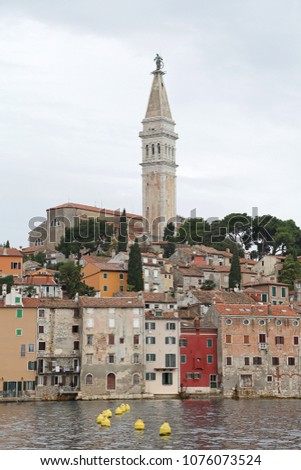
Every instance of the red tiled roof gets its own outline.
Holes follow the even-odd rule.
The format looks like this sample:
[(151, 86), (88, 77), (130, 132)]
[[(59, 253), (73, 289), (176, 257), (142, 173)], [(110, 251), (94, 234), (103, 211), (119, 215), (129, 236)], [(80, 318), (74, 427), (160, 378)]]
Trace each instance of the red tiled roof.
[(49, 286), (56, 286), (57, 284), (53, 278), (54, 277), (48, 276), (40, 276), (34, 275), (36, 276), (25, 276), (24, 278), (20, 279), (21, 278), (16, 278), (14, 282), (15, 285), (21, 285), (25, 286), (30, 285), (35, 286), (33, 285), (42, 286), (42, 285)]
[[(122, 211), (118, 210), (111, 210), (103, 208), (99, 208), (95, 206), (92, 206), (75, 203), (66, 203), (59, 205), (49, 209), (47, 209), (47, 211), (55, 209), (71, 208), (89, 211), (94, 212), (104, 213), (107, 214), (117, 216), (119, 217), (122, 213)], [(142, 216), (140, 215), (130, 213), (126, 213), (128, 219), (129, 218), (142, 219)]]
[(144, 304), (143, 300), (136, 297), (115, 297), (97, 298), (85, 296), (79, 298), (79, 303), (81, 307), (102, 308), (114, 307), (119, 308), (117, 307), (126, 308), (144, 308)]
[(20, 257), (22, 258), (22, 254), (18, 249), (14, 248), (6, 248), (2, 246), (0, 248), (0, 256)]
[(172, 303), (176, 304), (177, 303), (174, 297), (169, 294), (166, 295), (165, 293), (153, 292), (147, 292), (143, 293), (144, 302), (149, 303), (153, 302), (156, 303)]
[(22, 248), (22, 253), (27, 254), (29, 253), (42, 252), (46, 250), (46, 247), (44, 246), (33, 246), (35, 247), (30, 247)]
[(288, 284), (274, 281), (251, 281), (253, 282), (246, 283), (245, 282), (244, 287), (250, 287), (263, 286), (267, 285), (284, 286), (288, 286)]
[(299, 314), (290, 307), (285, 305), (260, 305), (238, 304), (235, 305), (231, 304), (215, 304), (214, 307), (216, 311), (222, 315), (234, 315), (251, 316), (249, 315), (258, 316), (276, 316), (295, 317), (299, 317)]

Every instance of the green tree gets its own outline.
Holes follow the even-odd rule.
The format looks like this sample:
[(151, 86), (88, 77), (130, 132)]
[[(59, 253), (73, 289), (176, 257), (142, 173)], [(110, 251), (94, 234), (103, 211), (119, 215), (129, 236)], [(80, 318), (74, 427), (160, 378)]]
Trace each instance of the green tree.
[(0, 280), (0, 295), (2, 295), (2, 286), (5, 284), (7, 287), (7, 293), (10, 293), (11, 291), (11, 287), (12, 287), (14, 283), (14, 279), (12, 275), (7, 275), (9, 276), (1, 277)]
[(234, 244), (233, 250), (233, 254), (230, 271), (229, 276), (229, 288), (232, 289), (237, 288), (235, 287), (240, 287), (241, 281), (241, 277), (240, 260), (237, 246), (235, 245)]
[(72, 261), (68, 261), (59, 267), (59, 275), (58, 277), (61, 284), (65, 286), (67, 294), (70, 299), (74, 298), (76, 294), (83, 295), (94, 296), (95, 292), (93, 288), (86, 285), (82, 280), (81, 266), (76, 264)]
[(10, 248), (10, 244), (9, 240), (7, 240), (4, 246), (4, 247), (9, 248)]
[(169, 258), (175, 251), (175, 237), (174, 239), (175, 231), (175, 227), (173, 223), (174, 222), (169, 222), (166, 226), (164, 230), (163, 240), (167, 242), (167, 243), (163, 245), (164, 254), (163, 252), (164, 259), (165, 258)]
[(112, 226), (104, 221), (99, 219), (92, 219), (81, 221), (78, 219), (73, 227), (66, 227), (65, 232), (65, 236), (61, 238), (59, 245), (56, 246), (56, 250), (64, 254), (68, 259), (71, 254), (75, 255), (78, 261), (81, 259), (82, 254), (89, 254), (98, 250), (98, 249), (107, 250), (111, 241), (112, 231), (113, 233)]
[(278, 281), (281, 282), (288, 284), (290, 290), (293, 290), (294, 286), (294, 281), (298, 279), (301, 279), (301, 265), (299, 261), (292, 255), (288, 255), (290, 256), (287, 256), (283, 264), (283, 266), (280, 272), (278, 277)]
[(141, 253), (137, 238), (134, 244), (130, 248), (128, 266), (128, 290), (139, 291), (143, 291), (143, 274)]
[(125, 209), (124, 209), (121, 216), (120, 215), (119, 229), (118, 240), (118, 244), (117, 251), (120, 252), (127, 252), (128, 238), (127, 218)]
[(202, 290), (213, 290), (215, 287), (216, 286), (214, 281), (210, 280), (206, 279), (208, 280), (205, 280), (201, 287)]

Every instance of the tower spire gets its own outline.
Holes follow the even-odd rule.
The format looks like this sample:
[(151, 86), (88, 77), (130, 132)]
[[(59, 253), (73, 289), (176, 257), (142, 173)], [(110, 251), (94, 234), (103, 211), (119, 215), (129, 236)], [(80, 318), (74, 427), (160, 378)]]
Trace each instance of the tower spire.
[(146, 222), (145, 231), (152, 241), (162, 240), (165, 226), (170, 222), (176, 223), (176, 178), (175, 143), (178, 137), (174, 130), (175, 124), (173, 120), (163, 79), (164, 71), (163, 59), (157, 54), (155, 58), (156, 68), (152, 73), (153, 79), (146, 112), (145, 117), (142, 122), (143, 130), (138, 134), (142, 140), (142, 164), (143, 206), (143, 215)]

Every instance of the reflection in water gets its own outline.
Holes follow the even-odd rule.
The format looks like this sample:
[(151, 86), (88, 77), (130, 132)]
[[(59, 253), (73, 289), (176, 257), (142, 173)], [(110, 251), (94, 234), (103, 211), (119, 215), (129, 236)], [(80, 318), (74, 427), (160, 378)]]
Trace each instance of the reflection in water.
[[(259, 400), (261, 399), (237, 400), (216, 398), (196, 400), (139, 400), (129, 401), (131, 411), (120, 416), (114, 414), (116, 407), (121, 403), (114, 401), (86, 401), (23, 403), (0, 403), (0, 449), (79, 449), (83, 450), (102, 449), (166, 449), (202, 450), (217, 449), (301, 449), (300, 430), (301, 401), (285, 399)], [(100, 412), (108, 408), (112, 409), (111, 427), (102, 427), (96, 423), (96, 418)], [(172, 432), (171, 436), (159, 436), (159, 428), (165, 420), (169, 422)], [(145, 431), (136, 431), (133, 426), (139, 416), (145, 422)]]

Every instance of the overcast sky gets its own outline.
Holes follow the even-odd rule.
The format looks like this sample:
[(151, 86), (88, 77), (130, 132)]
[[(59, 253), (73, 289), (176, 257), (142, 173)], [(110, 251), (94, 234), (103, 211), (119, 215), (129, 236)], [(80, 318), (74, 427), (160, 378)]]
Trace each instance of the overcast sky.
[(177, 212), (186, 218), (194, 208), (201, 217), (222, 217), (231, 212), (252, 212), (252, 207), (258, 207), (259, 214), (269, 213), (283, 219), (293, 219), (300, 227), (301, 108), (301, 1), (295, 0), (101, 0), (0, 0), (0, 134), (1, 210), (0, 243), (10, 239), (11, 246), (28, 246), (29, 221), (34, 217), (45, 217), (46, 209), (69, 201), (111, 209), (126, 208), (127, 212), (142, 213), (141, 190), (141, 143), (138, 136), (145, 113), (155, 65), (153, 60), (157, 52), (163, 57), (166, 73), (164, 79), (179, 138), (177, 142)]

